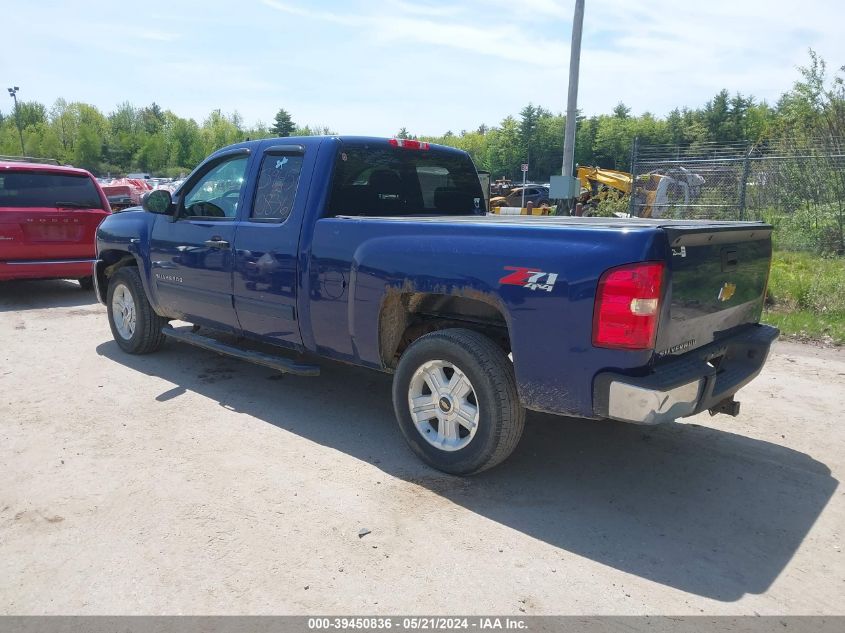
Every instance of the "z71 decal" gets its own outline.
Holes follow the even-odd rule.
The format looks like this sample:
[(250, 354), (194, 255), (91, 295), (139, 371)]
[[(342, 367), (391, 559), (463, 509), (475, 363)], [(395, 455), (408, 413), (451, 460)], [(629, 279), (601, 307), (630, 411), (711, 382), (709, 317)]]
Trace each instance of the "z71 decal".
[(521, 286), (533, 290), (542, 290), (551, 292), (559, 274), (545, 272), (526, 267), (519, 267), (505, 266), (505, 270), (515, 271), (499, 279), (500, 284)]

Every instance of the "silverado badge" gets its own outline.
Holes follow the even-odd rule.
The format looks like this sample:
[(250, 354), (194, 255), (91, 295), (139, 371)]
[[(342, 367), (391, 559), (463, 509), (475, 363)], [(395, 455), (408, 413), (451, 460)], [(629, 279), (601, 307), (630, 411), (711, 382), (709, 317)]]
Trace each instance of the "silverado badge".
[(718, 301), (725, 302), (729, 300), (734, 296), (736, 289), (736, 284), (728, 282), (725, 282), (720, 289), (718, 297)]

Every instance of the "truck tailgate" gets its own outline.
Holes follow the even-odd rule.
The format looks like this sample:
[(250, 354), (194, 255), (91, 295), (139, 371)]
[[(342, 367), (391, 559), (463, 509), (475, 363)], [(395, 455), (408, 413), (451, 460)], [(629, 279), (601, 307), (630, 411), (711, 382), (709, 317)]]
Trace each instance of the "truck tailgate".
[(772, 253), (771, 238), (772, 226), (764, 224), (732, 224), (679, 225), (662, 225), (669, 241), (669, 283), (658, 330), (655, 350), (659, 357), (675, 355), (700, 347), (729, 334), (740, 326), (760, 322)]
[(95, 250), (94, 238), (97, 227), (107, 214), (103, 209), (62, 209), (46, 208), (0, 208), (0, 260), (47, 260), (81, 258), (93, 258)]

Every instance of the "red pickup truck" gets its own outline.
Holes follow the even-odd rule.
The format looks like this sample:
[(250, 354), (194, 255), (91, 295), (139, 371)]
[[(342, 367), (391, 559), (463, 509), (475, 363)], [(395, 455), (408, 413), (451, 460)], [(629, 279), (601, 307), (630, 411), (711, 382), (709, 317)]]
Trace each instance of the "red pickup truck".
[(84, 290), (92, 288), (92, 267), (95, 257), (95, 233), (98, 226), (110, 212), (109, 203), (100, 186), (88, 171), (71, 167), (26, 162), (0, 161), (0, 281), (19, 279), (77, 279)]

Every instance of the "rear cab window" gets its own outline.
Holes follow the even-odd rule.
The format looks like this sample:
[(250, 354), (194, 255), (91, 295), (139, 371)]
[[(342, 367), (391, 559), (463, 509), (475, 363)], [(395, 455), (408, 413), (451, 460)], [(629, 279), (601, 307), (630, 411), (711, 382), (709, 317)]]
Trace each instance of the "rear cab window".
[(339, 151), (336, 160), (330, 200), (326, 216), (405, 216), (480, 215), (484, 213), (484, 200), (477, 171), (468, 155), (431, 146), (427, 149), (411, 149), (376, 143), (345, 143)]
[(300, 154), (267, 154), (263, 158), (258, 177), (254, 203), (250, 216), (250, 221), (263, 222), (284, 222), (292, 211), (296, 196), (304, 157)]
[(103, 204), (93, 180), (85, 174), (57, 173), (9, 169), (0, 172), (0, 208), (68, 208), (103, 209)]

